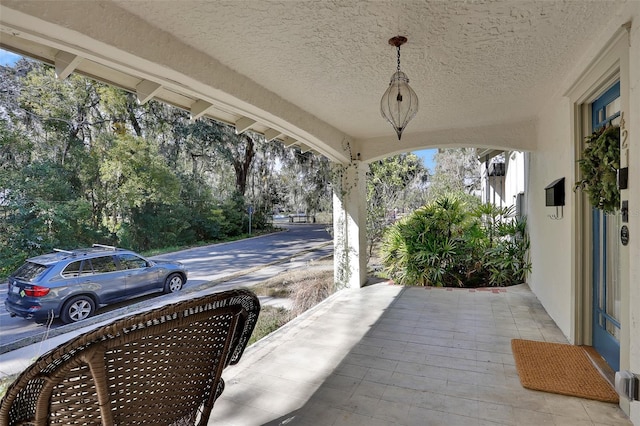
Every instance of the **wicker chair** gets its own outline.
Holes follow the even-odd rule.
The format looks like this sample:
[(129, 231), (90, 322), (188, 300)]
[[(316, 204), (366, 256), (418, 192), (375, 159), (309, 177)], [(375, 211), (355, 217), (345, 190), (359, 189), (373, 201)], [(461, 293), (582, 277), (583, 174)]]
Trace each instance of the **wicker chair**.
[(54, 349), (41, 357), (16, 379), (0, 403), (0, 425), (185, 425), (206, 424), (215, 401), (225, 388), (221, 375), (223, 368), (239, 361), (257, 321), (260, 305), (256, 296), (248, 290), (232, 290), (169, 305), (122, 319), (78, 337)]

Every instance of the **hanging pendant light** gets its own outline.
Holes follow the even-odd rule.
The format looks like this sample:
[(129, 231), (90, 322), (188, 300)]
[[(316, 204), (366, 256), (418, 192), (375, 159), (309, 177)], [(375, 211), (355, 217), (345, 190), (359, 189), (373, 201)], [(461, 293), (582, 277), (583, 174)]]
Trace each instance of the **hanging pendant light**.
[(392, 75), (389, 86), (381, 99), (381, 112), (383, 117), (391, 123), (397, 134), (399, 141), (407, 124), (416, 114), (418, 110), (418, 99), (416, 94), (409, 85), (409, 80), (406, 74), (400, 70), (400, 46), (407, 42), (407, 38), (403, 36), (397, 36), (389, 39), (389, 44), (397, 48), (397, 71)]

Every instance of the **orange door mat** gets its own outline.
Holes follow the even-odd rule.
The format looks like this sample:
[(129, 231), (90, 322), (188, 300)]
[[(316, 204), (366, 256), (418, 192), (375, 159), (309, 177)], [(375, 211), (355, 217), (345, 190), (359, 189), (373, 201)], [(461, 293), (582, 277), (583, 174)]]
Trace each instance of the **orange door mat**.
[(607, 402), (618, 403), (618, 395), (609, 383), (594, 366), (583, 348), (579, 346), (517, 339), (513, 339), (511, 344), (517, 370), (523, 387), (530, 389), (590, 399)]

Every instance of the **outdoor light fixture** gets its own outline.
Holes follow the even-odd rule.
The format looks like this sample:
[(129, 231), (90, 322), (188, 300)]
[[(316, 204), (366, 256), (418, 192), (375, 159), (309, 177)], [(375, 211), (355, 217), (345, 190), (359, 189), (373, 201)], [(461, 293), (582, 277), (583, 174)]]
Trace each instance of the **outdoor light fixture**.
[(418, 99), (416, 94), (409, 85), (409, 80), (406, 74), (400, 70), (400, 46), (407, 42), (407, 38), (403, 36), (395, 36), (389, 40), (389, 44), (397, 48), (397, 71), (393, 74), (388, 87), (381, 100), (381, 112), (383, 117), (392, 124), (400, 140), (403, 131), (408, 123), (416, 114), (418, 110)]

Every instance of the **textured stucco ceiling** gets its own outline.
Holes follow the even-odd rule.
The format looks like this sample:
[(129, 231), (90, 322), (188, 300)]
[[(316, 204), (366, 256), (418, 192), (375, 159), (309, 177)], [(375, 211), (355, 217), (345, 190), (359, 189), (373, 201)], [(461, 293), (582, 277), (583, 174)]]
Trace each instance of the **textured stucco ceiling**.
[[(77, 71), (132, 90), (159, 85), (158, 98), (193, 111), (201, 98), (217, 110), (209, 116), (238, 125), (238, 120), (256, 120), (253, 130), (278, 134), (280, 139), (319, 151), (338, 162), (358, 158), (366, 161), (423, 147), (474, 146), (535, 150), (535, 121), (549, 96), (559, 93), (575, 66), (596, 53), (588, 51), (596, 38), (616, 23), (617, 12), (625, 7), (626, 0), (488, 0), (484, 1), (286, 0), (124, 0), (82, 1), (3, 0), (0, 4), (0, 43), (4, 46), (60, 66), (65, 57), (80, 58)], [(396, 66), (396, 52), (387, 39), (400, 34), (410, 39), (402, 49), (402, 70), (408, 75), (420, 101), (420, 110), (398, 142), (390, 125), (380, 116), (379, 101)]]
[(419, 132), (530, 119), (557, 85), (559, 77), (583, 54), (587, 43), (617, 2), (603, 1), (378, 1), (253, 1), (117, 1), (121, 7), (205, 53), (349, 135), (360, 140), (392, 134), (388, 125), (380, 118), (379, 100), (395, 67), (395, 50), (386, 41), (397, 33), (407, 36), (409, 41), (402, 49), (402, 65), (420, 99), (420, 111), (406, 132)]

